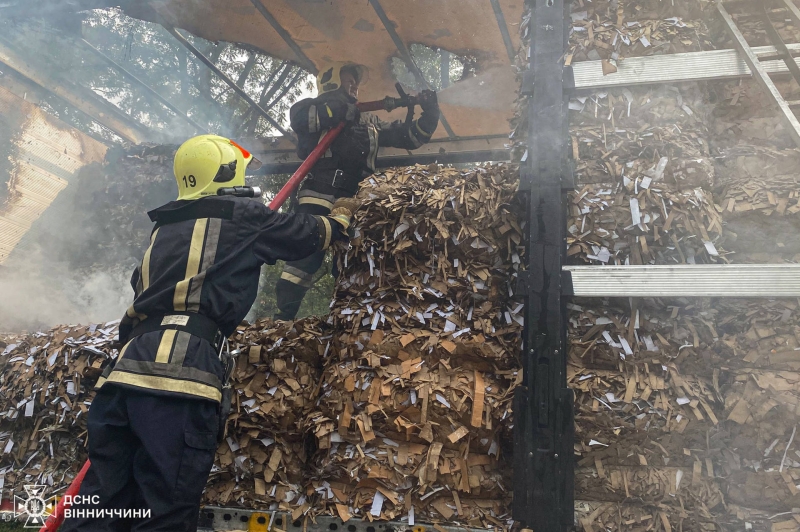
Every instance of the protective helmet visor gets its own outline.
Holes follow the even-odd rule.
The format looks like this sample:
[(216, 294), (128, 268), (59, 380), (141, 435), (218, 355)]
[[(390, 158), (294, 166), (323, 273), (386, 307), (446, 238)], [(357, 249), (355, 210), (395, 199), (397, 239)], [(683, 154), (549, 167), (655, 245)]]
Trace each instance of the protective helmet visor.
[(262, 162), (258, 159), (253, 156), (250, 152), (232, 140), (230, 140), (231, 145), (240, 151), (243, 157), (246, 164), (246, 168), (253, 171), (260, 169), (262, 166)]

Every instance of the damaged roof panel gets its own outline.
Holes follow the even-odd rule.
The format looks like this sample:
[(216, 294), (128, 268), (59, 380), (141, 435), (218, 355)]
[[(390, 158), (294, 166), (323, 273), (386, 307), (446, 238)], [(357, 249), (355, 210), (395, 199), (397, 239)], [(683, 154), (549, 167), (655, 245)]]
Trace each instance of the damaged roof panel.
[[(488, 0), (474, 1), (453, 0), (392, 2), (385, 0), (379, 2), (406, 48), (415, 43), (473, 57), (476, 62), (477, 76), (488, 82), (479, 97), (465, 100), (457, 82), (439, 93), (442, 110), (457, 136), (467, 136), (502, 134), (509, 132), (507, 121), (512, 115), (512, 106), (482, 108), (484, 102), (493, 97), (505, 102), (514, 101), (517, 86), (498, 21)], [(317, 0), (259, 0), (306, 56), (318, 67), (329, 61), (352, 61), (367, 65), (370, 79), (360, 90), (360, 100), (376, 100), (395, 93), (391, 59), (400, 55), (391, 36), (368, 1), (343, 0), (336, 2), (321, 2)], [(200, 3), (192, 0), (165, 0), (158, 2), (131, 2), (123, 6), (127, 15), (155, 22), (163, 21), (205, 39), (246, 44), (278, 58), (303, 62), (250, 0), (212, 0)], [(519, 47), (518, 22), (522, 17), (523, 0), (499, 0), (514, 50)], [(403, 119), (406, 111), (399, 109), (389, 116), (393, 119)], [(446, 136), (444, 128), (438, 128), (436, 137)], [(451, 92), (458, 93), (458, 98), (448, 98)], [(490, 83), (499, 76), (503, 83)]]
[(7, 181), (8, 193), (5, 201), (0, 207), (0, 265), (4, 262), (35, 221), (49, 206), (61, 191), (68, 186), (69, 180), (85, 164), (104, 161), (106, 148), (103, 144), (46, 114), (42, 110), (0, 87), (0, 123), (10, 131), (14, 131), (13, 143), (15, 147), (10, 174)]

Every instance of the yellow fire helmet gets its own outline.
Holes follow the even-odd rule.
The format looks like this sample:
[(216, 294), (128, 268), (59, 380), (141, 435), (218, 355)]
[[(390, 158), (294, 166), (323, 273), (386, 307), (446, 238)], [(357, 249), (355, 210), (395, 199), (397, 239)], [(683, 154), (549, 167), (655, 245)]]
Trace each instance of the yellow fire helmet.
[(350, 62), (333, 62), (322, 66), (316, 78), (318, 95), (336, 90), (341, 87), (341, 81), (340, 74), (342, 69), (351, 70), (356, 77), (359, 84), (366, 83), (368, 76), (368, 71), (366, 67), (362, 65)]
[(258, 169), (260, 162), (253, 155), (230, 139), (214, 135), (201, 135), (192, 138), (183, 143), (176, 152), (173, 168), (178, 187), (178, 200), (193, 200), (217, 194), (219, 188), (245, 186), (245, 172), (249, 164), (253, 162), (251, 169)]

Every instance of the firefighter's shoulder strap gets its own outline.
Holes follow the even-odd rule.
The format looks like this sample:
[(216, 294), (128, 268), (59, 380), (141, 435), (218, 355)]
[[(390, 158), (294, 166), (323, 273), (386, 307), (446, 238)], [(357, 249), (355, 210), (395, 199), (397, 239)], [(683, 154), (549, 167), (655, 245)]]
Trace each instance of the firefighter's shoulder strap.
[(232, 221), (235, 206), (235, 202), (230, 200), (216, 197), (209, 197), (198, 200), (187, 201), (182, 205), (171, 208), (161, 208), (148, 212), (148, 216), (156, 225), (154, 229), (165, 225), (202, 218), (218, 218)]

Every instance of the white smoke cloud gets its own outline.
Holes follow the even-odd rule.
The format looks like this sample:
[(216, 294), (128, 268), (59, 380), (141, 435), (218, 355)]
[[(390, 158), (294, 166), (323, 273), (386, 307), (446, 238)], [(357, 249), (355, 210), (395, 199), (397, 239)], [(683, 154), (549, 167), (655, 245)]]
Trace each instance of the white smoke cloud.
[(133, 299), (133, 292), (129, 283), (130, 271), (97, 271), (86, 274), (71, 273), (66, 265), (55, 262), (41, 249), (25, 252), (25, 257), (10, 261), (0, 267), (0, 332), (11, 332), (30, 331), (50, 328), (60, 324), (96, 323), (113, 320), (121, 317)]

